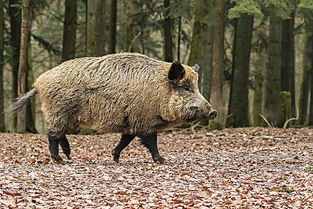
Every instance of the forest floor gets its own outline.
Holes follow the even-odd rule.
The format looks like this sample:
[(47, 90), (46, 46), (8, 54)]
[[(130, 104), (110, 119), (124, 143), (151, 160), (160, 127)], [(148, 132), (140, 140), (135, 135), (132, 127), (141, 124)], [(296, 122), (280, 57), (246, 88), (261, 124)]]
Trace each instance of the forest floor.
[(313, 129), (240, 128), (209, 132), (201, 131), (194, 134), (189, 131), (165, 133), (160, 134), (159, 141), (160, 152), (167, 160), (165, 164), (154, 164), (147, 150), (136, 139), (121, 154), (120, 163), (116, 163), (112, 160), (111, 151), (119, 140), (119, 135), (115, 134), (97, 135), (72, 135), (68, 136), (72, 150), (72, 160), (65, 160), (65, 164), (57, 164), (50, 161), (46, 136), (34, 134), (0, 134), (0, 208), (153, 208), (313, 208)]

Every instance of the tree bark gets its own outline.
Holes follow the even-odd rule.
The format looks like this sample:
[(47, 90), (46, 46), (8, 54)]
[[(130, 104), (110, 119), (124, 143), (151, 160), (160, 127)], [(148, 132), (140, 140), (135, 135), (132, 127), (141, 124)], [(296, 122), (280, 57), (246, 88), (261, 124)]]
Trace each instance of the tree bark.
[(212, 58), (213, 62), (212, 79), (212, 83), (211, 102), (213, 107), (217, 110), (218, 114), (217, 118), (210, 124), (212, 128), (222, 129), (225, 125), (225, 110), (223, 102), (223, 95), (224, 73), (224, 38), (225, 22), (224, 24), (225, 16), (225, 0), (215, 0), (215, 5), (216, 15), (214, 19), (215, 21), (213, 32), (213, 56)]
[(231, 83), (230, 100), (228, 113), (229, 115), (227, 122), (227, 126), (238, 127), (242, 127), (249, 126), (249, 109), (248, 94), (249, 72), (250, 60), (251, 44), (253, 25), (253, 16), (245, 14), (238, 19), (236, 27), (236, 33), (235, 37), (233, 60), (233, 71)]
[(111, 0), (111, 5), (110, 22), (110, 53), (114, 54), (116, 51), (116, 34), (117, 16), (117, 0)]
[[(20, 42), (21, 22), (21, 10), (17, 7), (15, 6), (19, 4), (19, 0), (10, 0), (9, 3), (9, 9), (8, 11), (10, 19), (10, 45), (12, 52), (12, 58), (10, 63), (12, 67), (13, 80), (12, 87), (13, 94), (12, 97), (15, 98), (18, 96), (18, 66), (20, 47)], [(16, 124), (17, 120), (16, 115), (17, 114), (13, 113), (13, 127), (16, 128)]]
[(139, 48), (136, 42), (138, 40), (140, 33), (142, 36), (140, 27), (142, 26), (138, 25), (139, 20), (140, 22), (139, 16), (140, 18), (141, 9), (137, 4), (136, 0), (124, 0), (124, 7), (126, 15), (126, 20), (124, 26), (124, 27), (123, 48), (125, 52), (139, 52)]
[(19, 4), (19, 0), (10, 0), (9, 2), (9, 6), (10, 26), (10, 43), (12, 50), (12, 61), (13, 83), (13, 98), (17, 97), (18, 93), (17, 94), (18, 89), (17, 84), (18, 86), (18, 69), (19, 65), (18, 65), (20, 49), (21, 29), (21, 14), (20, 9), (17, 8), (16, 5)]
[(163, 24), (164, 30), (164, 60), (170, 62), (174, 61), (173, 60), (173, 52), (172, 33), (172, 20), (169, 16), (170, 0), (164, 0), (164, 6), (165, 10), (164, 15), (164, 20)]
[(264, 109), (265, 118), (271, 123), (275, 126), (282, 127), (284, 120), (282, 112), (281, 87), (281, 79), (282, 57), (282, 19), (274, 14), (270, 15), (269, 33), (269, 37), (268, 60), (268, 68), (265, 75)]
[[(310, 77), (310, 99), (309, 112), (308, 125), (313, 126), (313, 42), (312, 45), (308, 45), (311, 46), (312, 53), (311, 54), (311, 60)], [(313, 29), (311, 35), (312, 43), (313, 41)]]
[[(305, 35), (303, 59), (303, 70), (301, 88), (300, 94), (299, 109), (299, 117), (298, 124), (301, 125), (306, 125), (307, 123), (309, 113), (308, 111), (309, 103), (310, 81), (310, 71), (313, 66), (313, 61), (312, 57), (313, 51), (313, 23), (309, 20), (307, 20), (306, 23), (305, 31)], [(311, 93), (311, 104), (312, 102), (312, 91)]]
[(3, 1), (0, 1), (0, 132), (4, 132), (5, 130), (5, 124), (4, 105), (4, 97), (3, 80), (3, 75), (4, 57), (4, 20)]
[(295, 117), (296, 115), (295, 96), (295, 55), (294, 36), (294, 32), (295, 16), (294, 12), (293, 12), (290, 19), (283, 20), (282, 33), (282, 60), (281, 83), (281, 90), (289, 92), (291, 97), (291, 107), (287, 107), (291, 109), (290, 115), (285, 115), (285, 120), (287, 120), (291, 117)]
[[(27, 62), (28, 40), (28, 36), (30, 29), (30, 22), (29, 17), (30, 19), (29, 10), (29, 0), (23, 0), (22, 3), (23, 4), (22, 15), (21, 37), (20, 55), (18, 73), (18, 97), (19, 97), (23, 96), (26, 92), (26, 82)], [(25, 132), (26, 130), (26, 110), (25, 105), (17, 114), (17, 132)]]
[(64, 19), (63, 40), (62, 61), (64, 61), (70, 59), (75, 58), (75, 50), (76, 36), (77, 16), (77, 0), (65, 0), (65, 15)]
[(210, 97), (211, 84), (212, 76), (212, 52), (213, 54), (212, 47), (212, 29), (213, 27), (209, 25), (209, 21), (208, 16), (210, 10), (213, 6), (213, 0), (200, 0), (195, 3), (195, 21), (194, 21), (192, 37), (190, 53), (188, 61), (188, 65), (192, 66), (196, 64), (200, 64), (200, 71), (198, 72), (199, 78), (199, 88), (201, 92), (208, 101)]
[(264, 73), (266, 70), (266, 60), (267, 58), (265, 50), (266, 49), (260, 48), (256, 53), (255, 70), (253, 78), (254, 88), (253, 101), (252, 118), (253, 122), (253, 126), (264, 126), (265, 122), (261, 117), (260, 114), (263, 114), (263, 95)]
[[(30, 104), (26, 106), (26, 131), (32, 133), (38, 133), (36, 128), (35, 121), (35, 97), (34, 97), (30, 99)], [(31, 42), (29, 37), (27, 60), (27, 64), (26, 81), (26, 92), (28, 92), (31, 88), (32, 90), (32, 85), (34, 82), (33, 70), (32, 65), (31, 46)], [(30, 38), (30, 34), (29, 32), (29, 36)]]
[(105, 26), (104, 28), (105, 22), (105, 1), (103, 0), (88, 0), (87, 5), (87, 56), (101, 56), (105, 54)]

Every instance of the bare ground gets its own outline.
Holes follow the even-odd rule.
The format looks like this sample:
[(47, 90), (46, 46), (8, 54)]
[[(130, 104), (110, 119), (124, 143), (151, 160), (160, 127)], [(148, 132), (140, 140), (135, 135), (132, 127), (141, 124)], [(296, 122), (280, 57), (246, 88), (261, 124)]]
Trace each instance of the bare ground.
[(30, 134), (0, 134), (0, 208), (153, 208), (313, 208), (313, 129), (284, 129), (242, 128), (209, 132), (201, 131), (195, 134), (186, 131), (182, 133), (168, 133), (160, 134), (159, 141), (160, 153), (168, 160), (164, 165), (154, 164), (147, 150), (136, 140), (122, 152), (120, 163), (114, 163), (111, 156), (111, 151), (118, 142), (120, 135), (112, 134), (91, 136), (75, 135), (68, 136), (71, 146), (73, 159), (62, 164), (56, 164), (50, 161), (46, 136)]

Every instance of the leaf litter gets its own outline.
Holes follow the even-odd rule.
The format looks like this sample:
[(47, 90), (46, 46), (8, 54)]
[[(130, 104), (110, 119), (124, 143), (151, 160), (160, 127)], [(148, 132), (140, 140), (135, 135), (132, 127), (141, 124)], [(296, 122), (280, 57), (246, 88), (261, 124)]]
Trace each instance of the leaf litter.
[(115, 163), (112, 158), (111, 151), (119, 140), (119, 134), (91, 135), (72, 135), (68, 136), (72, 151), (72, 160), (65, 160), (65, 164), (57, 164), (50, 160), (46, 135), (33, 134), (16, 134), (8, 133), (0, 134), (0, 208), (143, 208), (279, 208), (310, 208), (313, 204), (313, 129), (242, 128), (208, 132), (201, 130), (194, 134), (190, 131), (170, 132), (159, 134), (159, 146), (160, 152), (167, 160), (165, 164), (153, 164), (150, 154), (136, 139), (121, 154), (120, 163)]

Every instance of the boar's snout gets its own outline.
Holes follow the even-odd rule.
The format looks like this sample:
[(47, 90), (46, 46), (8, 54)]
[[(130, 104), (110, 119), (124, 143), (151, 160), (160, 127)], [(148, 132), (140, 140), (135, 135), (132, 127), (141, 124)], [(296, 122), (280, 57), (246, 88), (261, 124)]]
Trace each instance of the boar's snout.
[(199, 106), (194, 106), (190, 107), (190, 109), (193, 113), (193, 118), (192, 116), (191, 120), (201, 119), (205, 119), (212, 120), (216, 118), (217, 116), (217, 111), (212, 108), (211, 107), (209, 104), (206, 104), (204, 108), (198, 107)]
[(208, 117), (209, 120), (212, 120), (216, 118), (217, 116), (217, 111), (213, 109), (212, 108), (209, 112)]

